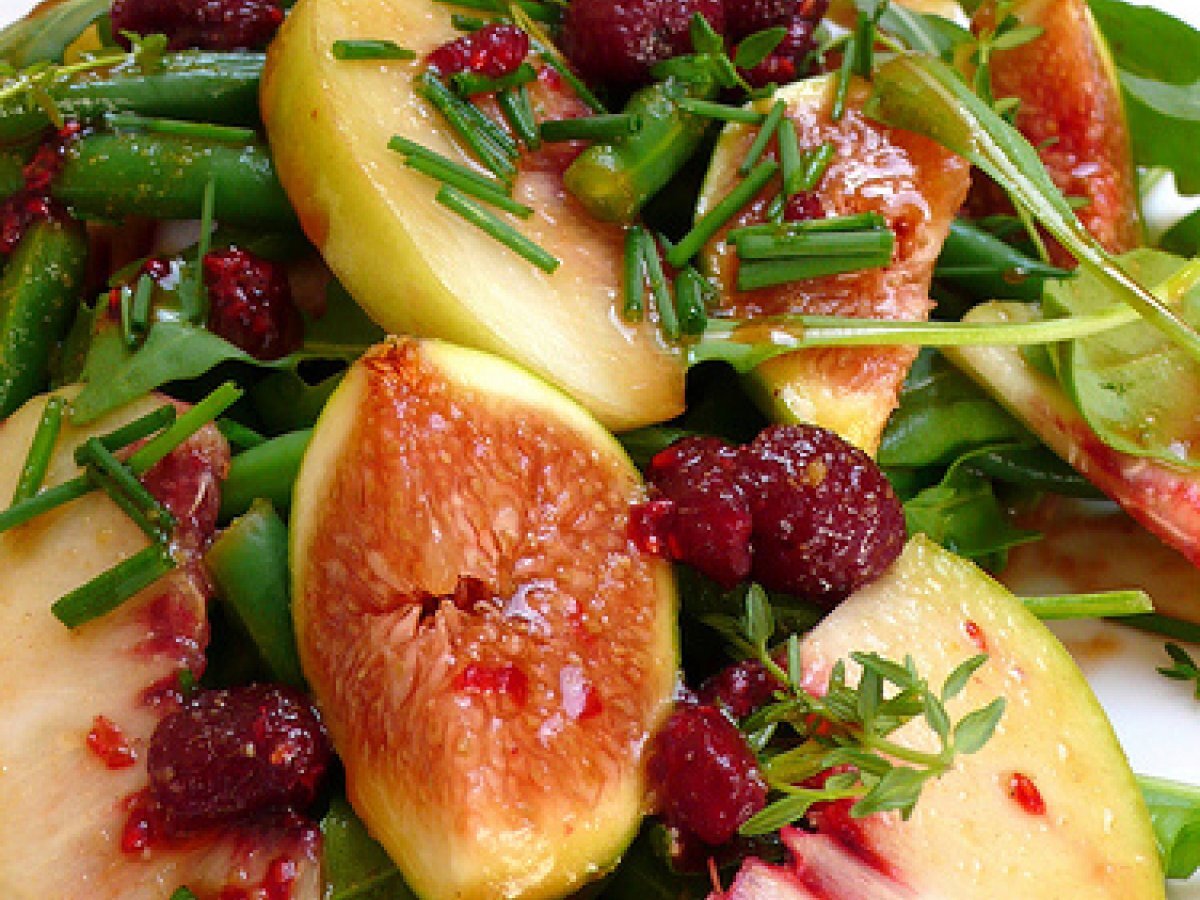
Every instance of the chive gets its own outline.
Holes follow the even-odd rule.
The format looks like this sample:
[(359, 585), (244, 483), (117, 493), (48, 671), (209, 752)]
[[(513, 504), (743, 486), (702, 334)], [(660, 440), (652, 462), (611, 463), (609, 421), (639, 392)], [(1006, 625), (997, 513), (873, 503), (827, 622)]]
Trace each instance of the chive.
[[(106, 449), (114, 453), (145, 437), (171, 425), (176, 419), (176, 408), (169, 403), (156, 409), (98, 438)], [(85, 460), (81, 453), (81, 448), (76, 448), (74, 459), (79, 466), (85, 465)]]
[(111, 611), (173, 569), (176, 563), (166, 549), (155, 543), (65, 595), (53, 604), (51, 611), (67, 628), (76, 628)]
[(800, 192), (813, 190), (820, 182), (836, 154), (836, 148), (831, 142), (827, 142), (818, 147), (804, 152), (801, 156), (800, 165), (794, 174), (794, 182), (784, 183), (789, 195)]
[(196, 275), (191, 290), (183, 289), (178, 292), (183, 314), (187, 321), (197, 323), (202, 319), (206, 305), (206, 290), (204, 274), (204, 261), (210, 249), (215, 209), (215, 178), (209, 178), (205, 186), (202, 200), (198, 242), (196, 252)]
[(138, 338), (133, 329), (132, 320), (132, 310), (131, 293), (127, 286), (121, 288), (119, 292), (119, 316), (122, 341), (127, 349), (135, 349), (138, 343)]
[(473, 103), (465, 100), (460, 100), (467, 120), (495, 146), (511, 161), (519, 155), (519, 148), (516, 141), (497, 123)]
[(460, 192), (448, 185), (443, 185), (436, 197), (437, 201), (486, 233), (502, 244), (546, 273), (552, 273), (561, 265), (558, 259), (505, 222), (472, 202)]
[(217, 428), (231, 445), (241, 450), (251, 449), (267, 442), (267, 438), (256, 431), (233, 420), (226, 418), (221, 418), (216, 421)]
[[(858, 18), (855, 36), (854, 73), (865, 79), (870, 79), (874, 63), (874, 47), (876, 36), (876, 21), (873, 16), (860, 12)], [(881, 11), (885, 6), (881, 4)]]
[(450, 91), (443, 82), (427, 70), (419, 79), (421, 93), (442, 115), (451, 127), (486, 167), (508, 184), (515, 177), (515, 169), (510, 154), (500, 145), (493, 141), (488, 131), (479, 129), (477, 120), (470, 110), (481, 115), (474, 106), (463, 101)]
[(144, 336), (149, 329), (150, 303), (155, 280), (148, 274), (142, 274), (138, 279), (130, 306), (129, 326), (135, 340)]
[[(482, 189), (493, 191), (502, 191), (506, 188), (502, 181), (479, 173), (467, 166), (456, 162), (418, 143), (398, 135), (391, 138), (388, 144), (389, 149), (410, 158), (419, 157), (447, 172), (453, 172), (457, 178), (472, 181)], [(446, 180), (440, 173), (437, 177)]]
[(1127, 616), (1140, 615), (1153, 612), (1153, 603), (1147, 594), (1140, 590), (1117, 590), (1103, 592), (1054, 596), (1022, 597), (1021, 601), (1027, 610), (1043, 621)]
[(165, 457), (202, 427), (219, 416), (243, 395), (243, 391), (231, 382), (226, 382), (181, 415), (165, 429), (132, 454), (129, 458), (127, 464), (134, 474), (140, 476)]
[(778, 164), (770, 159), (759, 164), (748, 177), (733, 188), (724, 198), (705, 214), (668, 254), (667, 261), (673, 267), (680, 268), (689, 261), (720, 228), (761, 190), (778, 170)]
[(645, 266), (642, 251), (645, 232), (641, 226), (633, 225), (625, 231), (624, 254), (624, 267), (622, 317), (626, 322), (640, 322), (644, 316)]
[(703, 285), (706, 281), (693, 266), (687, 266), (679, 272), (675, 282), (676, 307), (681, 331), (685, 336), (701, 336), (707, 327), (707, 313), (705, 303)]
[(560, 57), (553, 53), (546, 51), (540, 54), (541, 60), (555, 70), (570, 86), (580, 100), (596, 114), (606, 114), (607, 110), (604, 105), (586, 85), (578, 77)]
[(764, 153), (769, 142), (783, 118), (787, 105), (782, 101), (776, 101), (763, 123), (745, 158), (739, 167), (738, 173), (743, 176), (748, 175)]
[(796, 189), (791, 186), (799, 182), (798, 176), (802, 163), (795, 126), (791, 120), (784, 118), (777, 127), (777, 135), (781, 176), (783, 187), (781, 194), (785, 199), (796, 193)]
[(61, 428), (62, 416), (65, 402), (61, 397), (53, 396), (48, 399), (44, 407), (19, 476), (18, 482), (13, 495), (12, 504), (18, 504), (37, 495), (44, 481)]
[(143, 531), (147, 536), (162, 543), (166, 542), (177, 523), (173, 516), (137, 479), (132, 472), (105, 448), (99, 439), (93, 437), (86, 441), (80, 450), (88, 467), (88, 477), (107, 493)]
[(471, 97), (476, 95), (497, 93), (503, 90), (536, 81), (537, 74), (533, 67), (527, 63), (523, 63), (511, 73), (498, 77), (492, 77), (471, 71), (464, 71), (453, 74), (450, 79), (451, 86), (456, 94), (464, 98)]
[(542, 146), (532, 105), (525, 84), (501, 91), (497, 97), (497, 102), (509, 125), (513, 131), (529, 150), (537, 150)]
[(746, 236), (757, 235), (780, 236), (791, 236), (809, 233), (860, 231), (870, 229), (883, 229), (887, 227), (885, 218), (880, 213), (870, 212), (844, 216), (780, 223), (767, 223), (740, 227), (729, 231), (725, 239), (727, 243), (735, 243)]
[(569, 119), (543, 121), (539, 127), (540, 138), (548, 142), (561, 142), (573, 140), (583, 140), (605, 142), (622, 138), (637, 133), (642, 127), (641, 117), (635, 114), (620, 113), (622, 114), (605, 114)]
[(739, 290), (751, 290), (819, 277), (885, 266), (890, 260), (890, 254), (885, 258), (881, 255), (875, 258), (859, 256), (817, 257), (791, 257), (783, 259), (752, 260), (744, 263), (739, 267), (737, 286)]
[(839, 70), (831, 116), (832, 122), (839, 122), (843, 117), (857, 54), (857, 37), (851, 36), (845, 43), (843, 47), (843, 60)]
[[(555, 4), (537, 2), (537, 0), (516, 0), (516, 5), (535, 21), (551, 24), (557, 24), (561, 19), (561, 12)], [(482, 12), (497, 13), (497, 4), (492, 0), (434, 0), (439, 3)]]
[(452, 169), (443, 168), (439, 162), (425, 156), (416, 155), (404, 158), (405, 165), (417, 171), (437, 179), (467, 194), (521, 218), (528, 218), (533, 212), (532, 208), (515, 201), (505, 192), (501, 183), (485, 186), (475, 179), (463, 177), (461, 173)]
[(243, 144), (255, 142), (257, 135), (254, 129), (242, 127), (164, 118), (148, 117), (130, 113), (121, 113), (113, 112), (106, 115), (106, 122), (110, 128), (134, 129), (151, 133), (167, 134), (228, 143)]
[(880, 257), (889, 261), (894, 244), (894, 233), (885, 229), (874, 229), (863, 231), (835, 232), (813, 232), (790, 235), (749, 235), (739, 238), (735, 245), (740, 259), (751, 260), (780, 259), (790, 257), (817, 257), (873, 258)]
[(334, 40), (332, 47), (332, 54), (335, 59), (342, 61), (373, 60), (414, 60), (417, 55), (413, 50), (401, 46), (390, 40), (368, 40)]
[(0, 532), (7, 531), (59, 506), (84, 496), (93, 489), (86, 477), (78, 477), (62, 484), (42, 491), (30, 498), (14, 505), (0, 513)]
[(687, 97), (682, 97), (677, 102), (677, 106), (686, 112), (706, 118), (715, 119), (721, 121), (752, 125), (762, 125), (766, 119), (766, 115), (757, 111), (743, 107), (737, 107), (710, 101)]
[(469, 32), (478, 31), (487, 25), (487, 21), (482, 18), (473, 16), (469, 16), (459, 13), (453, 13), (451, 16), (451, 23), (454, 28), (460, 31)]
[(1144, 632), (1200, 644), (1200, 624), (1182, 620), (1155, 613), (1130, 617), (1125, 617), (1115, 620), (1117, 624), (1133, 627)]
[(680, 336), (680, 326), (674, 305), (663, 270), (658, 245), (653, 235), (648, 232), (642, 232), (642, 258), (649, 280), (659, 320), (659, 326), (665, 338), (669, 341), (676, 341)]

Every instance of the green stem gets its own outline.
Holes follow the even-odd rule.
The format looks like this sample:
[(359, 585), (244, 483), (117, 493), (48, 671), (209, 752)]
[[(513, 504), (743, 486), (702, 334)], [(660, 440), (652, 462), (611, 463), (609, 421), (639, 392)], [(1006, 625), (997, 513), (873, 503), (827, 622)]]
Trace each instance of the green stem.
[(1154, 608), (1152, 600), (1143, 590), (1120, 590), (1083, 594), (1053, 595), (1021, 598), (1022, 602), (1029, 611), (1043, 621), (1127, 616), (1151, 613)]

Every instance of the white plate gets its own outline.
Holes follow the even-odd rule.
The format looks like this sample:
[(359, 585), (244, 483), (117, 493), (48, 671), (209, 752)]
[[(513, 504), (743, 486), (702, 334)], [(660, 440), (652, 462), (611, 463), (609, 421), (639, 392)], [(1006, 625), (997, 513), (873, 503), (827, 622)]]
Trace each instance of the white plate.
[[(1071, 623), (1055, 629), (1074, 654), (1107, 711), (1136, 772), (1200, 784), (1200, 706), (1185, 684), (1166, 681), (1154, 669), (1166, 662), (1162, 640), (1125, 629), (1093, 623)], [(1107, 560), (1111, 570), (1120, 572), (1122, 558), (1138, 555), (1121, 533), (1101, 535), (1101, 528), (1088, 540), (1088, 548), (1096, 557)], [(1030, 593), (1072, 589), (1081, 581), (1059, 564), (1035, 579), (1021, 575), (1020, 586)], [(1156, 6), (1200, 28), (1200, 4), (1195, 0), (1158, 0), (1144, 5)], [(1200, 605), (1200, 571), (1176, 568), (1173, 581), (1160, 584), (1157, 592), (1179, 591), (1180, 578), (1184, 579), (1183, 587)], [(1156, 192), (1148, 217), (1159, 220), (1177, 217), (1186, 206), (1168, 192)], [(0, 0), (0, 25), (18, 17), (34, 5), (33, 0)], [(1200, 878), (1189, 883), (1172, 885), (1171, 898), (1200, 898)], [(1145, 587), (1154, 595), (1155, 585), (1148, 582)], [(1200, 645), (1193, 648), (1200, 659)]]

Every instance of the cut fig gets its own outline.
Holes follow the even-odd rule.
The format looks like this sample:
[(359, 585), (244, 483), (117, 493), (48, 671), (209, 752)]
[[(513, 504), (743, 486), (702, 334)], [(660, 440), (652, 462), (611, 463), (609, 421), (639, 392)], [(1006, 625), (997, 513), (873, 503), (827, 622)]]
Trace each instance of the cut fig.
[[(254, 891), (270, 880), (272, 867), (286, 867), (296, 900), (321, 896), (317, 848), (309, 829), (269, 824), (213, 830), (140, 849), (128, 845), (131, 816), (148, 781), (145, 758), (155, 725), (174, 708), (180, 669), (202, 671), (208, 634), (206, 607), (210, 590), (197, 562), (179, 567), (105, 617), (70, 631), (51, 614), (51, 604), (62, 595), (143, 548), (147, 538), (103, 493), (93, 493), (0, 535), (0, 833), (0, 895), (9, 898), (162, 898), (184, 884), (203, 898), (234, 890)], [(224, 439), (210, 425), (173, 453), (172, 479), (183, 507), (199, 510), (215, 502), (216, 481), (229, 459)], [(10, 497), (47, 398), (39, 396), (0, 425), (0, 497)], [(104, 433), (169, 401), (148, 397), (83, 429), (64, 424), (46, 482), (58, 484), (78, 474), (71, 452), (85, 437)]]
[[(684, 368), (678, 355), (664, 347), (653, 324), (623, 325), (618, 308), (623, 243), (620, 227), (595, 222), (564, 189), (554, 146), (522, 161), (513, 195), (535, 211), (530, 219), (510, 223), (562, 261), (557, 271), (547, 275), (434, 201), (438, 182), (407, 167), (387, 143), (398, 134), (468, 165), (475, 165), (414, 87), (422, 62), (381, 64), (335, 60), (331, 46), (338, 40), (389, 39), (423, 56), (460, 35), (450, 23), (450, 8), (420, 0), (300, 0), (270, 50), (263, 88), (263, 111), (279, 174), (306, 232), (339, 279), (377, 322), (392, 332), (444, 338), (511, 358), (566, 390), (610, 428), (624, 429), (668, 419), (683, 409)], [(579, 105), (566, 91), (539, 82), (530, 87), (544, 104)]]
[[(1105, 40), (1084, 0), (1021, 0), (1005, 4), (1006, 14), (1017, 16), (1023, 25), (1044, 29), (1040, 36), (1021, 46), (995, 50), (990, 61), (993, 96), (1020, 100), (1015, 124), (1037, 150), (1050, 176), (1066, 197), (1084, 201), (1076, 212), (1081, 222), (1111, 253), (1123, 253), (1142, 244), (1142, 230), (1130, 136), (1121, 95), (1121, 86)], [(993, 184), (976, 195), (973, 212), (995, 212), (1007, 209), (1007, 201)], [(975, 31), (996, 26), (996, 1), (988, 0), (975, 12), (972, 24)], [(1074, 264), (1063, 249), (1054, 244), (1052, 253), (1059, 264)]]
[(294, 613), (302, 663), (345, 768), (348, 797), (374, 837), (384, 845), (415, 892), (425, 898), (561, 897), (610, 869), (636, 832), (643, 805), (643, 746), (669, 709), (677, 663), (674, 582), (668, 563), (638, 553), (626, 535), (630, 505), (645, 498), (639, 476), (611, 435), (566, 396), (511, 364), (486, 354), (438, 342), (401, 341), (379, 346), (353, 366), (321, 415), (297, 482), (291, 516)]
[[(982, 652), (989, 656), (958, 697), (948, 703), (952, 719), (1004, 696), (1005, 712), (990, 740), (975, 754), (957, 756), (953, 770), (924, 786), (910, 820), (888, 812), (854, 820), (837, 804), (813, 811), (816, 834), (785, 829), (784, 840), (793, 862), (768, 880), (758, 862), (750, 877), (770, 885), (775, 892), (747, 893), (737, 881), (726, 898), (897, 897), (993, 900), (998, 897), (1151, 898), (1164, 896), (1164, 883), (1148, 813), (1127, 762), (1098, 702), (1064, 647), (1014, 597), (971, 564), (917, 536), (888, 574), (848, 599), (803, 640), (804, 677), (811, 690), (826, 685), (831, 665), (855, 651), (876, 652), (892, 660), (911, 655), (920, 674), (939, 686), (958, 664)], [(919, 717), (891, 735), (900, 745), (934, 751), (938, 740)]]
[[(834, 216), (873, 212), (882, 214), (897, 236), (893, 261), (888, 267), (825, 277), (750, 291), (736, 291), (737, 260), (732, 247), (718, 242), (710, 245), (706, 264), (725, 286), (724, 309), (736, 317), (798, 313), (896, 319), (924, 319), (930, 310), (929, 288), (935, 259), (968, 188), (968, 164), (931, 140), (869, 121), (860, 110), (871, 92), (868, 84), (856, 80), (851, 84), (844, 116), (835, 124), (830, 116), (837, 87), (837, 77), (829, 76), (788, 85), (773, 98), (787, 103), (787, 116), (795, 123), (801, 150), (830, 142), (838, 151), (815, 193), (823, 215)], [(829, 428), (872, 454), (916, 352), (910, 348), (833, 348), (795, 352), (770, 360), (749, 376), (748, 385), (766, 414), (775, 421), (810, 422)], [(720, 136), (698, 205), (699, 216), (729, 192), (756, 131), (744, 125), (729, 125)], [(730, 226), (762, 221), (772, 193), (756, 198)], [(775, 101), (760, 101), (764, 110)]]

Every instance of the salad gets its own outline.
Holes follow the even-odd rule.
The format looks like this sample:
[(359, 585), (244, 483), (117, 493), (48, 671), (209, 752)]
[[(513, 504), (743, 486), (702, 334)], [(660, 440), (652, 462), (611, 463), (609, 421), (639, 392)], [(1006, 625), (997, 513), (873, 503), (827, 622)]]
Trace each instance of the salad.
[(1200, 213), (1146, 235), (1142, 196), (1169, 174), (1183, 195), (1200, 193), (1194, 148), (1200, 32), (1160, 12), (1114, 0), (629, 0), (296, 0), (58, 0), (0, 30), (0, 494), (0, 810), (0, 888), (6, 896), (233, 898), (695, 897), (699, 898), (1161, 896), (1200, 868), (1200, 770), (1134, 772), (1080, 669), (1044, 623), (1086, 629), (1105, 619), (1154, 636), (1150, 691), (1200, 688), (1200, 488), (1196, 391), (1200, 386)]

